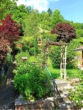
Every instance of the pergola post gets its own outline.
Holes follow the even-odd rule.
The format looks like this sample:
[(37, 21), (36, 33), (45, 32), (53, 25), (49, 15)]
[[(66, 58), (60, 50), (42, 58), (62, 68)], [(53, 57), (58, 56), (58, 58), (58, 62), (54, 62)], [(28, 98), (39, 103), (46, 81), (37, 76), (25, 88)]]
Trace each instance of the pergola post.
[(61, 58), (60, 69), (60, 73), (61, 79), (65, 78), (63, 79), (66, 80), (67, 73), (66, 72), (66, 62), (67, 50), (67, 46), (66, 45), (62, 46), (61, 47)]

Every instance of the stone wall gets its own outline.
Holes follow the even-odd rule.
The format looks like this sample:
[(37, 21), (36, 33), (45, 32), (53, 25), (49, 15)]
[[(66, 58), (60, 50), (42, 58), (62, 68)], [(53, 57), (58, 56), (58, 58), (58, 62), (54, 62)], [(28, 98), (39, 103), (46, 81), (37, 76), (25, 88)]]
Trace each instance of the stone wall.
[(54, 110), (55, 106), (55, 103), (53, 102), (55, 102), (53, 97), (51, 97), (44, 99), (38, 100), (34, 102), (23, 101), (22, 98), (21, 94), (15, 101), (15, 110)]

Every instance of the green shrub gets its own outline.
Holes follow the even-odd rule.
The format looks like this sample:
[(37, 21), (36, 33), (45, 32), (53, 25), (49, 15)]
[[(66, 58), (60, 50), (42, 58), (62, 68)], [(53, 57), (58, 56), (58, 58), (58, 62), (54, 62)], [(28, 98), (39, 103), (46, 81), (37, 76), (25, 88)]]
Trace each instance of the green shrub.
[[(80, 79), (81, 82), (79, 83), (79, 85), (76, 87), (75, 91), (72, 91), (71, 89), (69, 98), (74, 102), (77, 104), (78, 108), (82, 108), (83, 107), (83, 71), (82, 70), (77, 70), (77, 71), (75, 71), (75, 74), (74, 71), (73, 72), (74, 74), (73, 75), (74, 75), (74, 77), (76, 76), (77, 77)], [(77, 72), (77, 73), (76, 73)]]
[(24, 45), (23, 47), (22, 45), (22, 49), (25, 53), (25, 51), (29, 51), (29, 46), (28, 45)]
[(60, 50), (61, 52), (60, 47), (56, 46), (58, 47), (54, 47), (49, 54), (50, 57), (52, 61), (52, 66), (55, 68), (60, 68), (60, 63), (61, 59), (60, 52)]
[(14, 69), (14, 72), (16, 75), (14, 79), (14, 85), (15, 87), (19, 92), (20, 93), (29, 100), (34, 99), (38, 99), (49, 95), (47, 94), (50, 93), (51, 84), (50, 82), (50, 78), (46, 71), (44, 70), (42, 70), (42, 68), (40, 66), (33, 64), (29, 62), (25, 62), (27, 63), (22, 63), (22, 64), (17, 66), (16, 69), (15, 71)]
[[(67, 46), (67, 68), (69, 69), (73, 68), (71, 69), (75, 69), (77, 65), (76, 64), (76, 60), (78, 59), (75, 59), (76, 55), (76, 52), (74, 50), (80, 45), (77, 41), (76, 43), (76, 40), (72, 40)], [(55, 68), (60, 68), (61, 56), (61, 47), (57, 47), (59, 46), (55, 47), (52, 47), (50, 50), (50, 51), (49, 55), (52, 61), (52, 66)]]
[(83, 99), (83, 82), (81, 82), (78, 86), (75, 91), (72, 92), (71, 90), (70, 95), (70, 99), (75, 102), (78, 106), (80, 108), (82, 108), (83, 106), (83, 101), (82, 103)]
[(26, 52), (22, 52), (22, 51), (16, 55), (15, 58), (18, 64), (22, 63), (23, 62), (22, 57), (27, 57), (27, 60), (29, 60), (29, 54), (26, 50)]
[(81, 78), (81, 70), (77, 69), (67, 69), (67, 76), (70, 78), (78, 78), (76, 77)]

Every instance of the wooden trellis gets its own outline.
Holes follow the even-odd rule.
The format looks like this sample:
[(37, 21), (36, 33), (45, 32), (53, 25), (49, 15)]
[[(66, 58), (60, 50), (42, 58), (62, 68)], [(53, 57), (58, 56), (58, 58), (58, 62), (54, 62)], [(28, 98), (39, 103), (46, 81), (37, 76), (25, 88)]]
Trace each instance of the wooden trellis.
[(45, 53), (49, 45), (60, 46), (61, 48), (61, 57), (60, 70), (60, 76), (62, 80), (64, 78), (65, 80), (67, 75), (66, 70), (66, 65), (67, 51), (67, 43), (59, 42), (47, 42), (47, 43), (44, 47), (44, 51)]
[(62, 80), (64, 78), (65, 80), (67, 75), (66, 70), (66, 66), (67, 62), (66, 64), (67, 54), (67, 43), (57, 42), (49, 42), (49, 45), (61, 46), (61, 57), (60, 70), (60, 76)]

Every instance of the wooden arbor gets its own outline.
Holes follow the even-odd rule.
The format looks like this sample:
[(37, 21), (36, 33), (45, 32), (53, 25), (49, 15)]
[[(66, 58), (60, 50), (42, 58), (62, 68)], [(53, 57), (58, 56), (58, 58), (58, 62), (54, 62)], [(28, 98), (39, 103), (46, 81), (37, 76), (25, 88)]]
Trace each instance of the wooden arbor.
[(66, 66), (67, 62), (66, 64), (67, 52), (67, 43), (64, 43), (60, 42), (62, 43), (58, 42), (50, 42), (47, 44), (57, 46), (61, 46), (61, 57), (60, 70), (60, 76), (62, 80), (64, 78), (65, 81), (67, 75), (66, 70)]
[[(60, 76), (62, 80), (64, 78), (65, 80), (67, 75), (66, 70), (66, 66), (67, 62), (66, 64), (67, 52), (67, 43), (59, 42), (50, 42), (50, 41), (45, 44), (47, 45), (44, 45), (43, 52), (46, 53), (46, 51), (49, 49), (47, 49), (49, 45), (58, 46), (62, 47), (61, 48), (61, 57), (60, 70)], [(40, 46), (44, 44), (43, 43), (42, 40), (38, 42), (39, 47)]]

